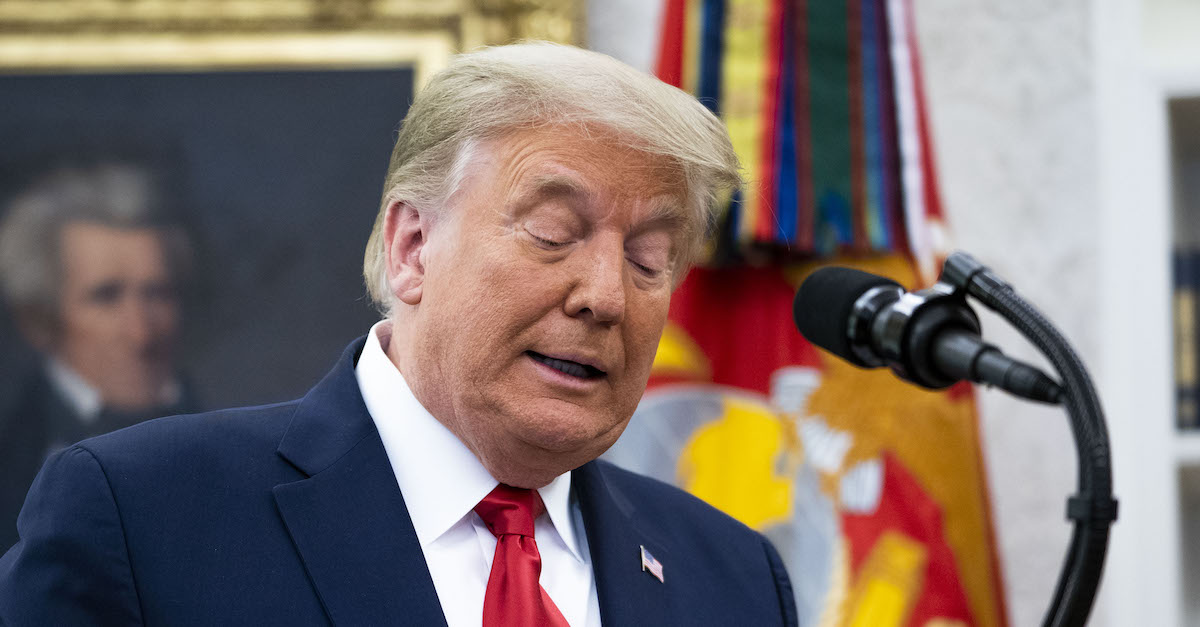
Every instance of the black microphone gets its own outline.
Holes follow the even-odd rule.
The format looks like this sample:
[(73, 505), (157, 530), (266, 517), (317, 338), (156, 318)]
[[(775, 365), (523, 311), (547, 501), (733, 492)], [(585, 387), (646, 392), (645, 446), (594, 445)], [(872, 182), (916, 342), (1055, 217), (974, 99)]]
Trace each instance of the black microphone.
[(1054, 380), (1034, 367), (1012, 359), (981, 339), (978, 319), (959, 292), (944, 282), (925, 290), (908, 293), (897, 283), (887, 278), (844, 267), (825, 267), (813, 272), (802, 284), (794, 300), (794, 320), (800, 332), (812, 343), (861, 368), (890, 367), (900, 378), (931, 389), (945, 388), (963, 379), (998, 387), (1023, 398), (1053, 404), (1061, 402), (1062, 390)]

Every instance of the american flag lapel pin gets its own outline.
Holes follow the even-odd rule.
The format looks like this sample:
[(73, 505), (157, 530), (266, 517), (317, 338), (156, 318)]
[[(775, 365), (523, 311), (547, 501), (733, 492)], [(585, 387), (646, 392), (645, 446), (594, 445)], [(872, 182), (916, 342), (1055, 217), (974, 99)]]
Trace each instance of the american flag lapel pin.
[(640, 545), (641, 565), (642, 571), (649, 573), (661, 582), (665, 582), (663, 574), (663, 565), (643, 546)]

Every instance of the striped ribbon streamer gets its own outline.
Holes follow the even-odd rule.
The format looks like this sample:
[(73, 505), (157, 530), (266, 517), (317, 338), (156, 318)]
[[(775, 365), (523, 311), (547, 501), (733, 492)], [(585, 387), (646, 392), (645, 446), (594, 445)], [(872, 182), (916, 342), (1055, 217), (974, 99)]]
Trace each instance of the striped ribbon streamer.
[(762, 251), (785, 258), (897, 252), (913, 255), (925, 272), (941, 241), (930, 230), (942, 222), (912, 23), (911, 0), (667, 0), (657, 70), (660, 79), (690, 91), (724, 119), (744, 168), (746, 184), (726, 202), (723, 239), (733, 243), (740, 258), (761, 258)]

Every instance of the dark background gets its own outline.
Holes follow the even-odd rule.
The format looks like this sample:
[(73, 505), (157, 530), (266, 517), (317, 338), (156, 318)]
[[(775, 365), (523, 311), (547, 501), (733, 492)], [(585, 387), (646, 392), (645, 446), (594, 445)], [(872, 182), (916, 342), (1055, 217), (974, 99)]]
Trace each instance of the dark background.
[[(366, 71), (296, 71), (26, 76), (0, 76), (0, 213), (19, 187), (64, 157), (110, 154), (155, 163), (165, 174), (173, 205), (189, 228), (197, 250), (197, 273), (188, 293), (180, 364), (205, 408), (272, 402), (300, 396), (328, 370), (348, 342), (365, 332), (378, 317), (365, 296), (361, 272), (363, 250), (375, 217), (394, 134), (412, 98), (413, 74), (410, 68)], [(6, 313), (0, 315), (0, 367), (10, 368), (21, 351)]]

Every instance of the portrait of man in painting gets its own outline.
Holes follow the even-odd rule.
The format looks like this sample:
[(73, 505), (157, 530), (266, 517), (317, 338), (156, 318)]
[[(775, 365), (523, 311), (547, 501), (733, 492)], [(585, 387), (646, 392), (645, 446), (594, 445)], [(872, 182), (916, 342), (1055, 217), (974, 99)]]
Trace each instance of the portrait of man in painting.
[[(344, 342), (376, 317), (361, 287), (356, 249), (369, 227), (393, 134), (413, 89), (411, 68), (363, 71), (303, 70), (0, 76), (0, 84), (15, 114), (0, 121), (0, 136), (12, 138), (2, 159), (24, 175), (0, 177), (0, 219), (4, 223), (0, 275), (10, 340), (0, 351), (7, 375), (0, 387), (0, 545), (15, 542), (15, 520), (30, 484), (47, 455), (59, 447), (148, 418), (208, 408), (281, 401), (302, 393)], [(138, 157), (105, 161), (106, 150)]]
[(187, 235), (166, 210), (166, 199), (149, 166), (103, 161), (87, 164), (63, 165), (44, 173), (11, 200), (0, 224), (0, 290), (9, 306), (9, 316), (32, 355), (14, 361), (0, 400), (0, 516), (3, 522), (0, 544), (11, 543), (13, 524), (25, 493), (47, 455), (81, 439), (119, 429), (153, 417), (190, 411), (198, 408), (188, 387), (178, 374), (175, 357), (181, 322), (180, 293), (190, 271), (191, 251)]

